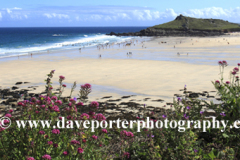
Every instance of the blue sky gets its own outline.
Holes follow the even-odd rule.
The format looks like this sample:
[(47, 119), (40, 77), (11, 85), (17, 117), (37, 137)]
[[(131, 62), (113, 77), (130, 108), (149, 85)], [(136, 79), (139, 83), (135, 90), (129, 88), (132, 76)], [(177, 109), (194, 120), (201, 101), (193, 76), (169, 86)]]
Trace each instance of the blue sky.
[(63, 0), (0, 0), (0, 27), (35, 27), (78, 26), (150, 26), (170, 21), (174, 19), (177, 15), (181, 14), (192, 17), (203, 18), (214, 18), (227, 20), (233, 22), (240, 23), (240, 4), (239, 0), (197, 0), (199, 1), (182, 0), (118, 0)]

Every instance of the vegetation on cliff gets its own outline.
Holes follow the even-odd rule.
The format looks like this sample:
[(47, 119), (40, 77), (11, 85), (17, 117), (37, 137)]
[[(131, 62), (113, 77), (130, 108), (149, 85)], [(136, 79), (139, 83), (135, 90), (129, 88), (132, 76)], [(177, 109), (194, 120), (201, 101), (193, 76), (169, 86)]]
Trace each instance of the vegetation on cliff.
[(188, 17), (182, 15), (178, 15), (175, 20), (162, 24), (153, 26), (153, 27), (150, 28), (158, 29), (171, 30), (169, 29), (176, 30), (216, 30), (221, 31), (225, 30), (230, 31), (240, 30), (240, 25), (235, 23), (233, 23), (219, 19), (203, 19)]

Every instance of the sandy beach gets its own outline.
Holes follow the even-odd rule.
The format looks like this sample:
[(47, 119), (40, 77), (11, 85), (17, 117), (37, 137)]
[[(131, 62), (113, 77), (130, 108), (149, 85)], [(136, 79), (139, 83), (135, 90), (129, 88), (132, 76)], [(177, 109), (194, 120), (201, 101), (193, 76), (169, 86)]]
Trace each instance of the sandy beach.
[[(36, 55), (17, 58), (17, 57), (5, 61), (1, 60), (0, 65), (0, 72), (1, 76), (0, 80), (1, 88), (5, 88), (14, 86), (16, 82), (31, 82), (20, 86), (22, 88), (30, 86), (39, 86), (31, 92), (39, 93), (44, 91), (44, 80), (47, 74), (52, 70), (56, 70), (53, 79), (54, 91), (58, 86), (58, 78), (61, 74), (67, 78), (63, 81), (67, 86), (63, 96), (69, 96), (70, 92), (70, 88), (74, 81), (77, 81), (77, 87), (72, 96), (77, 96), (81, 84), (88, 83), (92, 85), (92, 92), (89, 96), (89, 100), (97, 100), (104, 103), (105, 99), (100, 99), (105, 96), (114, 96), (109, 99), (117, 99), (123, 96), (132, 95), (136, 95), (124, 100), (127, 101), (135, 101), (141, 104), (145, 104), (157, 107), (161, 107), (167, 103), (173, 101), (174, 94), (179, 94), (186, 84), (188, 91), (198, 92), (209, 91), (213, 91), (214, 88), (211, 82), (220, 78), (219, 69), (217, 62), (220, 60), (226, 60), (229, 64), (225, 72), (225, 78), (228, 80), (230, 70), (237, 65), (240, 57), (239, 51), (240, 49), (240, 37), (237, 33), (219, 37), (159, 37), (152, 38), (150, 41), (136, 43), (128, 47), (120, 47), (116, 45), (107, 49), (98, 51), (97, 48), (85, 49), (80, 52), (77, 50), (71, 50), (55, 53)], [(163, 102), (153, 101), (159, 99), (165, 100)], [(131, 56), (127, 55), (127, 52), (133, 52)], [(144, 102), (143, 98), (152, 98)], [(217, 93), (211, 92), (213, 96)], [(98, 57), (101, 53), (101, 58)]]

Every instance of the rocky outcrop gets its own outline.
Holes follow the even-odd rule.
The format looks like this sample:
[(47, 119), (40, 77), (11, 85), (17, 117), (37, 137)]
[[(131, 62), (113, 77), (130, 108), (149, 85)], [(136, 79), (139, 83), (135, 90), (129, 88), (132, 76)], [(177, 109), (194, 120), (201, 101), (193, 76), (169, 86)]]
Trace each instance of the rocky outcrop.
[(134, 32), (126, 33), (116, 33), (112, 32), (109, 34), (106, 35), (125, 36), (174, 36), (178, 37), (193, 36), (202, 36), (200, 37), (209, 36), (217, 36), (222, 35), (225, 33), (221, 31), (217, 31), (197, 30), (190, 30), (186, 28), (183, 30), (179, 30), (165, 29), (161, 29), (149, 28), (142, 30), (139, 32), (132, 33)]

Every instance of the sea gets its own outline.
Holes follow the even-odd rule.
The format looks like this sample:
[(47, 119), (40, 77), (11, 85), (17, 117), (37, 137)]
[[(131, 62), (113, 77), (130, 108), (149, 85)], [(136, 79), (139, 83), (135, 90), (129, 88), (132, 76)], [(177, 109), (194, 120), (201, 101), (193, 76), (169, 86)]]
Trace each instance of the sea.
[(91, 47), (103, 44), (110, 43), (108, 44), (115, 43), (119, 43), (131, 40), (131, 39), (135, 37), (125, 36), (120, 37), (114, 36), (109, 36), (105, 34), (112, 32), (118, 33), (131, 32), (137, 32), (148, 27), (145, 27), (35, 27), (29, 28), (31, 27), (23, 28), (0, 28), (0, 58), (3, 58), (17, 56), (47, 52), (55, 50), (62, 50), (86, 47)]

